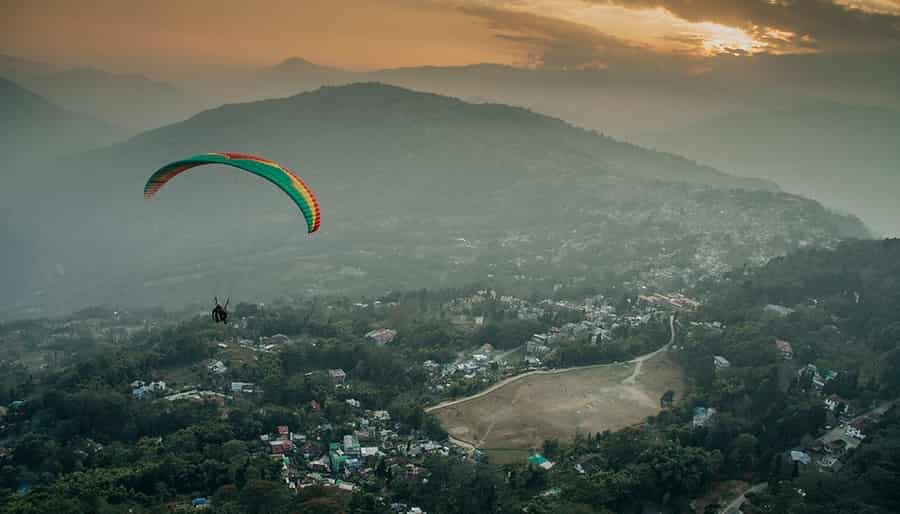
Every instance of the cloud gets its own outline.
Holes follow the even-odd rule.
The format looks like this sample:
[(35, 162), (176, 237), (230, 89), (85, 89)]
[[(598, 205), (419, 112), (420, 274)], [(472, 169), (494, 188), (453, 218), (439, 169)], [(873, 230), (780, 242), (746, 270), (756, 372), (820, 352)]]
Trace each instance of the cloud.
[(591, 26), (511, 8), (493, 7), (481, 4), (468, 4), (457, 6), (462, 12), (485, 21), (496, 39), (524, 46), (528, 49), (528, 65), (552, 69), (607, 68), (614, 64), (644, 60), (656, 55), (655, 51), (647, 45), (615, 37)]
[[(590, 3), (612, 5), (633, 9), (650, 9), (661, 8), (689, 22), (711, 22), (744, 30), (756, 40), (764, 43), (774, 51), (800, 51), (813, 49), (826, 52), (871, 52), (896, 51), (900, 46), (900, 4), (895, 0), (866, 0), (850, 3), (836, 3), (831, 0), (583, 0)], [(894, 5), (898, 10), (889, 9)]]

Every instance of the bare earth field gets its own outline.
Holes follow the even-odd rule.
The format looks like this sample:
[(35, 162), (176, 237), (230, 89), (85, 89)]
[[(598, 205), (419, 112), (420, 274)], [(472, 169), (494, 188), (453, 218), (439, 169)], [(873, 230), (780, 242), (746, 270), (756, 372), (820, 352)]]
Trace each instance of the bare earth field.
[(666, 351), (642, 361), (574, 369), (554, 373), (528, 374), (471, 399), (429, 409), (453, 438), (483, 450), (497, 463), (520, 461), (533, 448), (540, 448), (546, 439), (572, 440), (576, 433), (614, 431), (642, 422), (646, 417), (660, 412), (659, 399), (668, 388), (676, 391), (676, 401), (684, 395), (683, 373)]

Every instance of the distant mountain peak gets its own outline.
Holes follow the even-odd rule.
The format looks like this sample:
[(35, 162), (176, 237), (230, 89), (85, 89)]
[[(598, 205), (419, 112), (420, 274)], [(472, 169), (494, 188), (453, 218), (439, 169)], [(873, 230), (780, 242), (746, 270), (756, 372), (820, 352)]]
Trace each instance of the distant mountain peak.
[(295, 56), (286, 59), (269, 69), (281, 73), (305, 73), (303, 72), (344, 71), (337, 68), (320, 65), (304, 58)]

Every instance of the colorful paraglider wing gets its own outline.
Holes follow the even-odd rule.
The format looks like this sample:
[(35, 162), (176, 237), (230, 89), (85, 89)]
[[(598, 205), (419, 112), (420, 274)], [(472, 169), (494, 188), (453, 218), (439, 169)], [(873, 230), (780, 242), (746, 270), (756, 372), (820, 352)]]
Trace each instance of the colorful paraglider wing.
[(273, 161), (247, 154), (235, 153), (211, 153), (191, 157), (187, 159), (176, 161), (162, 167), (149, 178), (144, 188), (144, 195), (147, 199), (151, 198), (169, 181), (177, 175), (194, 167), (210, 164), (222, 164), (235, 167), (249, 172), (268, 180), (290, 196), (300, 209), (307, 223), (309, 233), (317, 231), (320, 225), (320, 210), (318, 202), (311, 190), (301, 178), (286, 168)]

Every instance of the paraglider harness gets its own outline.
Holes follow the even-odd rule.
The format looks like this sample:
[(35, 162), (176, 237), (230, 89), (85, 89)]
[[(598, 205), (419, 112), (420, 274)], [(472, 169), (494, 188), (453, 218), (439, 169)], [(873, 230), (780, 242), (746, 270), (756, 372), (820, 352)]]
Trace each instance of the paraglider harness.
[(215, 306), (212, 312), (212, 316), (215, 323), (221, 322), (226, 325), (228, 316), (227, 308), (231, 298), (226, 299), (225, 307), (219, 304), (217, 297), (214, 297)]

